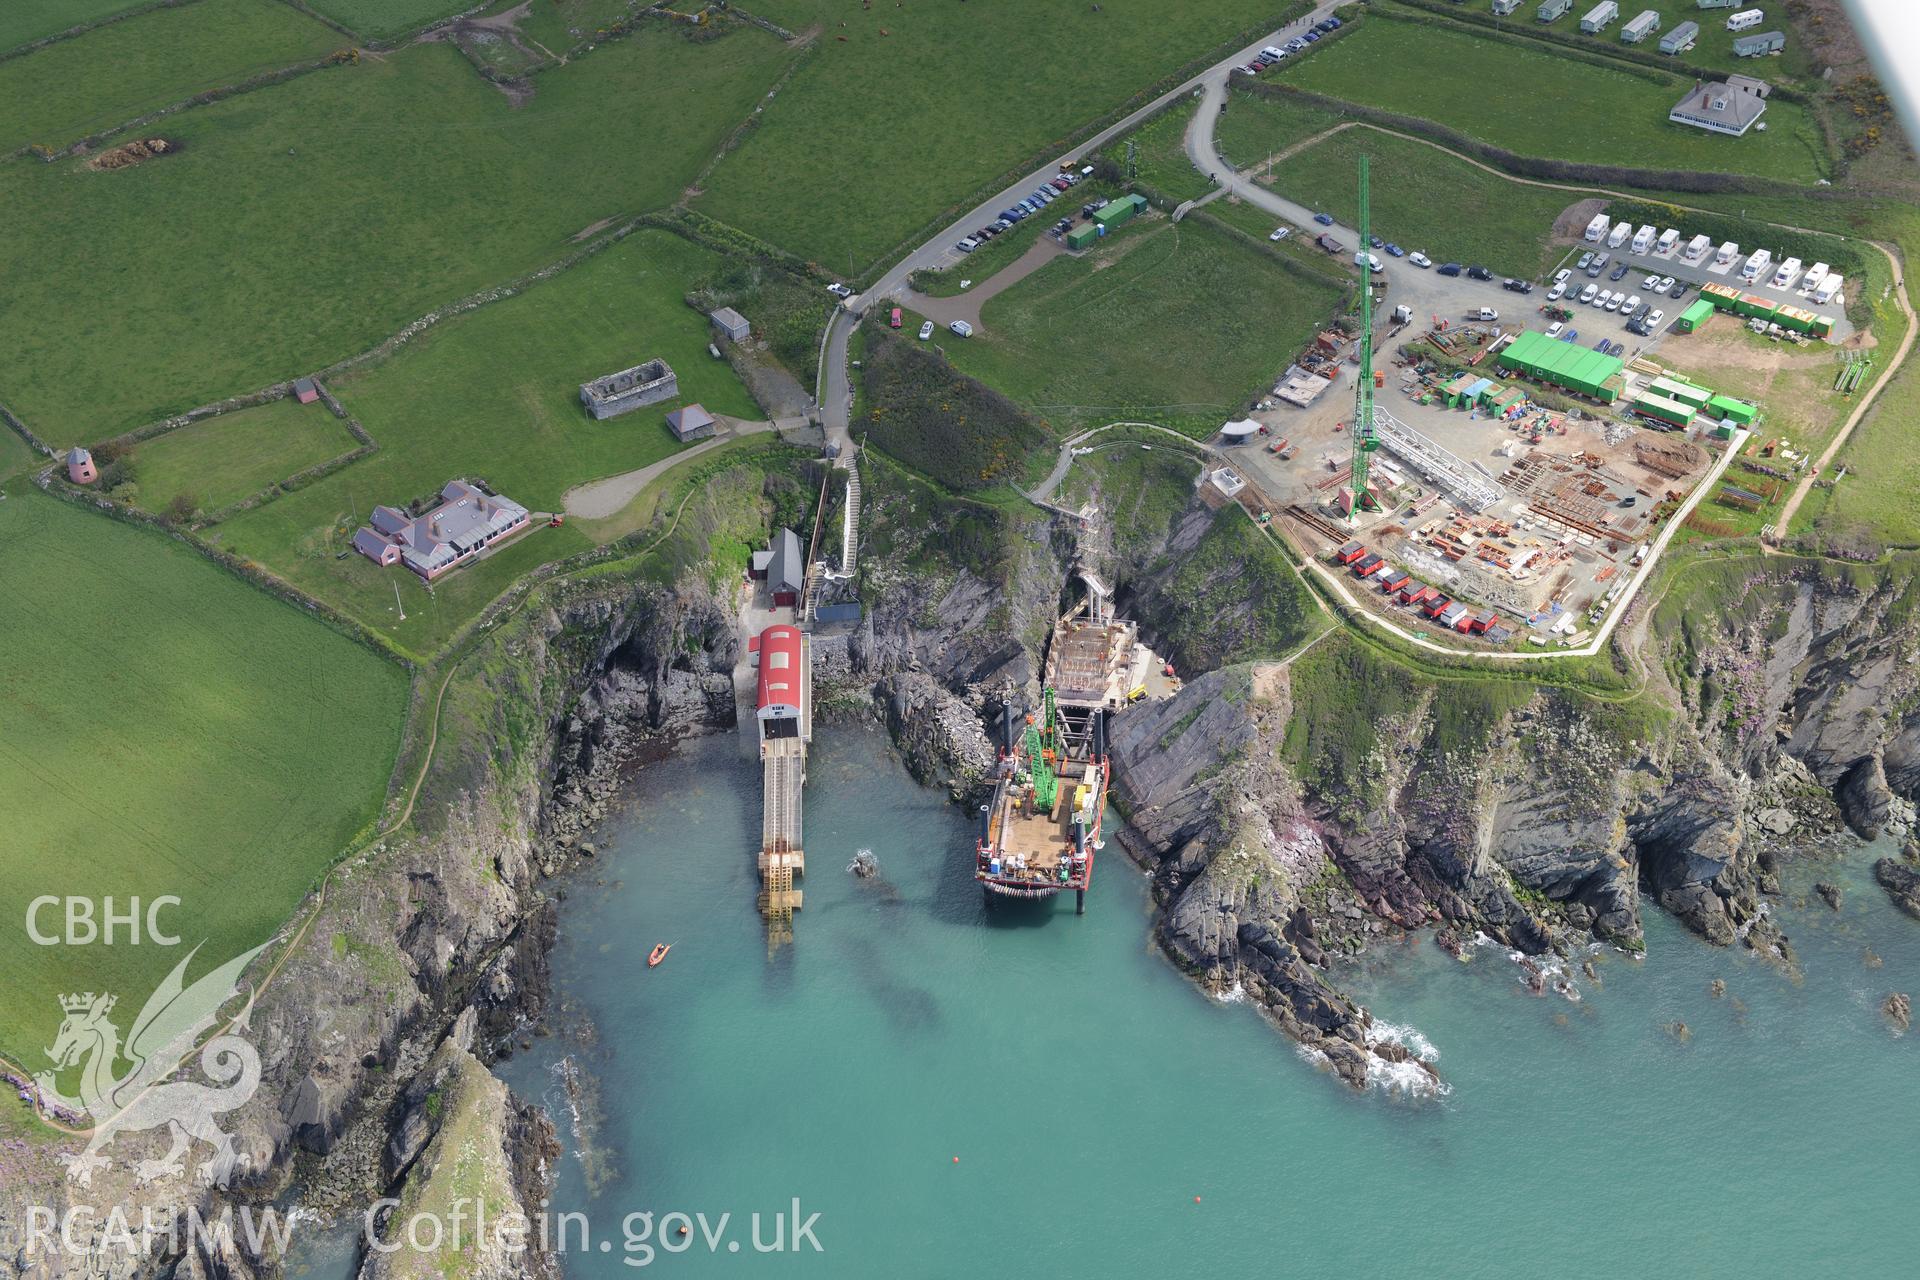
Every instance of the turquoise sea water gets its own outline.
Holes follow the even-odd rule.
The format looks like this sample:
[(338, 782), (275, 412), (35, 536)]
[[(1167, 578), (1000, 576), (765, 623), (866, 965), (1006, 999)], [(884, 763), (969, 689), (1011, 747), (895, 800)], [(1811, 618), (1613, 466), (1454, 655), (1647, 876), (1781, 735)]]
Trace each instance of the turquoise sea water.
[[(1646, 961), (1607, 951), (1579, 1001), (1528, 995), (1507, 955), (1488, 946), (1461, 965), (1422, 936), (1339, 977), (1379, 1016), (1432, 1043), (1451, 1091), (1436, 1100), (1353, 1093), (1316, 1070), (1247, 1006), (1206, 999), (1152, 948), (1146, 879), (1110, 841), (1084, 918), (1065, 895), (1038, 910), (985, 910), (967, 867), (967, 816), (907, 778), (878, 733), (830, 727), (816, 744), (807, 793), (808, 878), (794, 944), (769, 956), (753, 901), (758, 769), (732, 737), (688, 743), (674, 759), (646, 768), (600, 841), (603, 856), (570, 884), (555, 961), (559, 1033), (501, 1068), (517, 1089), (552, 1106), (568, 1145), (554, 1209), (587, 1213), (593, 1238), (567, 1259), (570, 1276), (629, 1275), (631, 1266), (698, 1275), (1155, 1277), (1242, 1274), (1817, 1276), (1890, 1274), (1911, 1264), (1906, 1227), (1920, 1134), (1913, 1092), (1920, 1036), (1895, 1037), (1877, 1011), (1887, 991), (1920, 989), (1920, 925), (1897, 914), (1855, 863), (1819, 872), (1848, 886), (1845, 909), (1781, 907), (1806, 973), (1798, 983), (1742, 954), (1708, 947), (1650, 909)], [(621, 1220), (634, 1211), (732, 1214), (726, 1235), (710, 1250), (696, 1224), (679, 1255), (626, 1247)], [(797, 1195), (824, 1251), (762, 1256), (752, 1250), (749, 1215), (787, 1209)], [(886, 883), (858, 882), (842, 869), (857, 848), (874, 851)], [(674, 943), (666, 964), (648, 971), (644, 955), (657, 940)]]

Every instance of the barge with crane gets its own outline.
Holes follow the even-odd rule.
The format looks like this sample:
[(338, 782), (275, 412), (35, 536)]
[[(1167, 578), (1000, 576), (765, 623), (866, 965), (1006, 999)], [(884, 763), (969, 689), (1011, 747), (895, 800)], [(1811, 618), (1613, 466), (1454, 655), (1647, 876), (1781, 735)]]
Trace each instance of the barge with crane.
[(1101, 830), (1110, 779), (1106, 718), (1143, 691), (1150, 656), (1137, 639), (1137, 624), (1114, 618), (1109, 590), (1087, 570), (1078, 575), (1087, 588), (1087, 598), (1057, 621), (1050, 641), (1039, 711), (1018, 724), (1011, 704), (1005, 711), (1005, 729), (992, 799), (982, 809), (982, 829), (975, 842), (975, 877), (990, 898), (1042, 899), (1070, 889), (1076, 893), (1076, 910), (1083, 913), (1096, 853), (1102, 846)]

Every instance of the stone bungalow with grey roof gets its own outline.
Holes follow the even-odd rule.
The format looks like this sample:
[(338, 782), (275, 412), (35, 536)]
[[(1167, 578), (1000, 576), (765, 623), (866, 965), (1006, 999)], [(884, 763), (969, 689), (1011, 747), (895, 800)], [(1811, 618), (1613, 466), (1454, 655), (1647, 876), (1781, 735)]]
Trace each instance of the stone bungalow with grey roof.
[(1699, 84), (1674, 106), (1669, 115), (1671, 121), (1739, 137), (1747, 132), (1765, 111), (1771, 88), (1765, 81), (1741, 75), (1729, 75), (1726, 81)]
[(529, 526), (529, 512), (520, 504), (502, 496), (491, 495), (461, 480), (450, 481), (441, 492), (442, 503), (418, 518), (391, 506), (375, 506), (369, 525), (355, 532), (353, 548), (383, 567), (401, 563), (428, 583), (478, 556), (485, 549)]

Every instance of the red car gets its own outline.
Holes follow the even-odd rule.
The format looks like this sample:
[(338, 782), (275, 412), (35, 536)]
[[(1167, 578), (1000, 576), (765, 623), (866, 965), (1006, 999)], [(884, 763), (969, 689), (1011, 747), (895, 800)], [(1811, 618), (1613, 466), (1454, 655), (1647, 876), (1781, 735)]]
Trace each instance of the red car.
[(902, 312), (900, 308), (892, 308), (890, 318), (890, 325), (892, 329), (900, 329), (902, 326)]

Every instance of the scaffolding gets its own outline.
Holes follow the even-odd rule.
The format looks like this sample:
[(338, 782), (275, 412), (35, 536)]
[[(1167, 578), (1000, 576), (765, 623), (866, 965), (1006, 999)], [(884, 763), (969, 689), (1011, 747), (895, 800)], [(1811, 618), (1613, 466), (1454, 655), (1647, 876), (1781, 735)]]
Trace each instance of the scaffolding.
[(1455, 502), (1477, 514), (1486, 510), (1500, 500), (1500, 495), (1490, 478), (1482, 478), (1469, 464), (1376, 405), (1373, 410), (1373, 434), (1383, 446), (1401, 457), (1417, 471), (1446, 490)]

